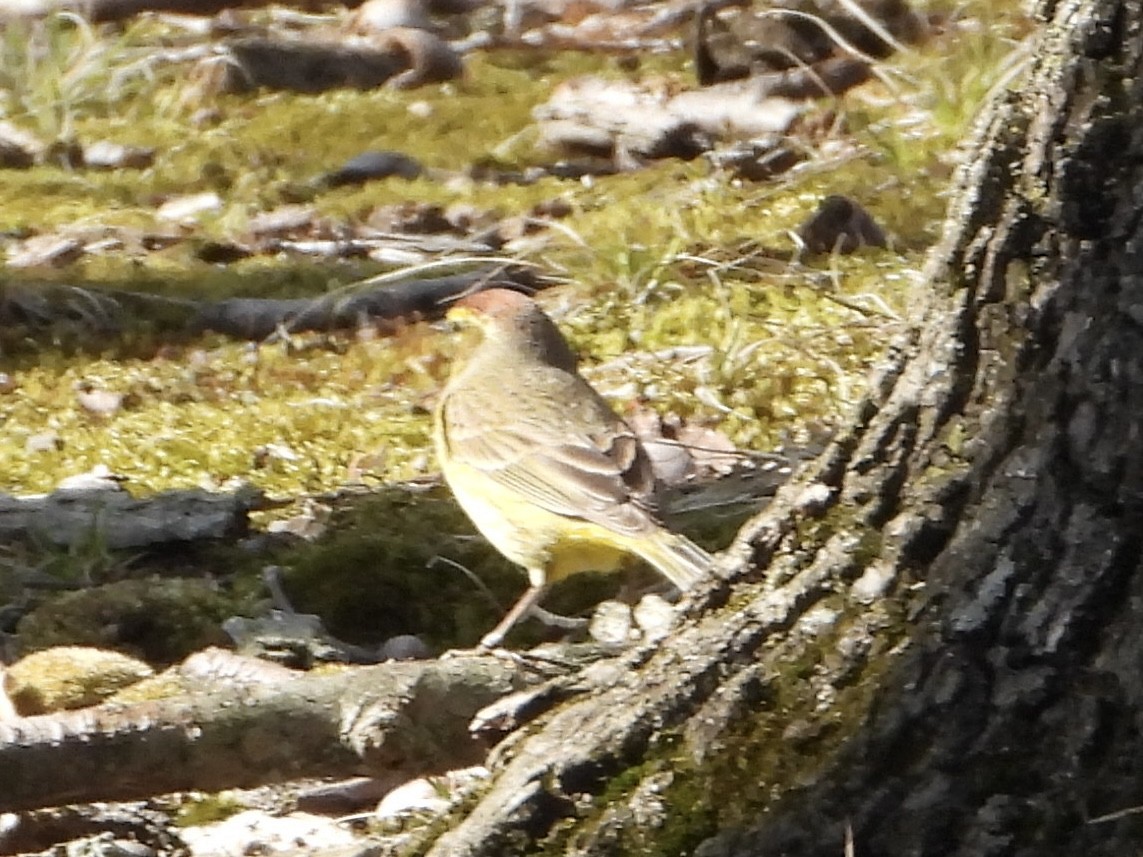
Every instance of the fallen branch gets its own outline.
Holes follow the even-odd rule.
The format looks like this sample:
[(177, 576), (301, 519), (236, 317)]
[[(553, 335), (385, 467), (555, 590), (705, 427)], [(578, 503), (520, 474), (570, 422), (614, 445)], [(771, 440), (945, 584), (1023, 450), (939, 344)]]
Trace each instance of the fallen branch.
[(114, 336), (141, 322), (194, 334), (209, 331), (246, 339), (263, 339), (282, 327), (295, 332), (352, 329), (368, 324), (439, 318), (452, 300), (467, 292), (495, 286), (533, 290), (543, 287), (536, 276), (523, 266), (488, 268), (436, 278), (410, 279), (398, 282), (367, 282), (362, 289), (347, 289), (331, 295), (299, 299), (239, 298), (207, 302), (120, 291), (107, 291), (70, 286), (0, 287), (0, 327), (15, 326), (44, 331), (60, 324), (71, 324), (104, 337)]
[(469, 734), (468, 725), (480, 708), (538, 679), (514, 662), (488, 655), (465, 655), (433, 661), (394, 662), (335, 673), (302, 674), (282, 680), (278, 670), (256, 670), (228, 685), (217, 680), (200, 683), (201, 690), (171, 699), (128, 705), (109, 705), (0, 723), (0, 770), (4, 770), (0, 812), (77, 802), (131, 799), (180, 790), (248, 787), (302, 777), (370, 775), (402, 780), (482, 761), (488, 748)]
[[(240, 8), (260, 8), (276, 4), (277, 0), (10, 0), (0, 12), (0, 20), (22, 17), (43, 17), (62, 12), (78, 13), (95, 22), (119, 21), (147, 12), (205, 15), (212, 15), (227, 9)], [(327, 4), (314, 2), (296, 4), (316, 9)]]
[(169, 491), (144, 498), (136, 498), (116, 488), (86, 491), (61, 490), (45, 496), (17, 497), (0, 494), (0, 541), (30, 535), (56, 545), (69, 546), (89, 542), (97, 533), (101, 544), (110, 549), (136, 548), (158, 544), (238, 537), (245, 533), (248, 526), (248, 513), (262, 505), (261, 494), (250, 486), (231, 493), (214, 493), (199, 489)]

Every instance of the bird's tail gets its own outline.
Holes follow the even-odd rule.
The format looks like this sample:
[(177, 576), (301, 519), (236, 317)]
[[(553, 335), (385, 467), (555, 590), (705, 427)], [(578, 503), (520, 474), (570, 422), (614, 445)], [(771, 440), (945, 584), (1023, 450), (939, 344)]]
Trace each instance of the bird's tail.
[(632, 546), (634, 551), (666, 577), (681, 590), (689, 589), (710, 572), (714, 557), (684, 536), (664, 530), (660, 530), (650, 537), (641, 540), (640, 544)]

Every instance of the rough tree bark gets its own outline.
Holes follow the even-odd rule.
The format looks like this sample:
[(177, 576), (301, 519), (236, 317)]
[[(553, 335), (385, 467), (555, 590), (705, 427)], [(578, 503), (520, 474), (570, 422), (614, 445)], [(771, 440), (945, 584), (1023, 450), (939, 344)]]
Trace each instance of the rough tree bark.
[(667, 641), (593, 674), (593, 690), (539, 719), (499, 748), (490, 789), (452, 828), (422, 849), (432, 855), (578, 854), (841, 855), (847, 825), (859, 855), (1119, 855), (1139, 852), (1143, 815), (1115, 812), (1143, 803), (1140, 658), (1143, 653), (1143, 442), (1143, 228), (1136, 188), (1143, 186), (1143, 16), (1139, 0), (1041, 0), (1043, 31), (1018, 92), (1000, 98), (979, 123), (941, 244), (928, 264), (926, 302), (915, 334), (894, 346), (853, 426), (745, 532), (727, 557), (725, 577), (692, 600), (692, 616)]

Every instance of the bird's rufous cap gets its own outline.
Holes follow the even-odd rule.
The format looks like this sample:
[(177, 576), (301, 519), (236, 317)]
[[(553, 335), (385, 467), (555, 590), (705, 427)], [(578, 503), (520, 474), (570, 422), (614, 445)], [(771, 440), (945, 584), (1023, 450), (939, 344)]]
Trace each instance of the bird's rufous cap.
[(522, 293), (513, 290), (501, 288), (494, 288), (481, 291), (462, 297), (450, 306), (447, 314), (451, 317), (459, 310), (458, 315), (470, 315), (478, 317), (512, 317), (535, 306), (533, 300)]

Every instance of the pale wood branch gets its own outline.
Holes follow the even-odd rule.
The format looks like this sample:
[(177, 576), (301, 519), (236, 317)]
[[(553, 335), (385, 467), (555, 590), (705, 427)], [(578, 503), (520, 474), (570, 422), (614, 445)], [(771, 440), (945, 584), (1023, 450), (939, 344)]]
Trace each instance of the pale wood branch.
[(0, 723), (0, 770), (4, 770), (0, 812), (67, 803), (130, 799), (186, 789), (212, 790), (257, 785), (302, 777), (368, 775), (401, 780), (481, 761), (488, 749), (467, 730), (474, 713), (493, 701), (538, 679), (515, 661), (488, 655), (462, 655), (441, 660), (394, 663), (267, 681), (206, 684), (200, 692), (134, 705), (105, 704), (97, 707)]

